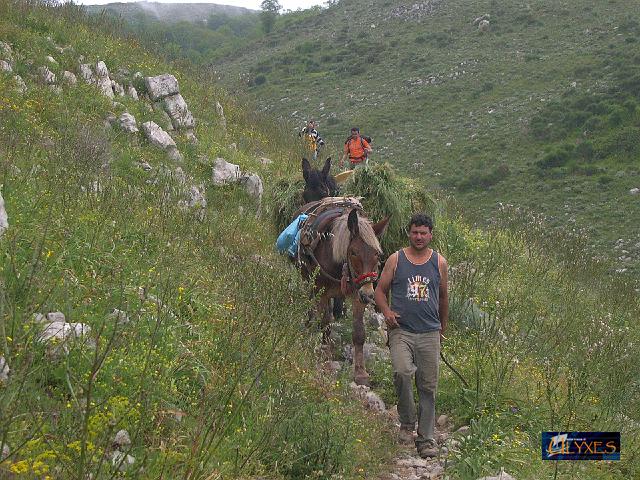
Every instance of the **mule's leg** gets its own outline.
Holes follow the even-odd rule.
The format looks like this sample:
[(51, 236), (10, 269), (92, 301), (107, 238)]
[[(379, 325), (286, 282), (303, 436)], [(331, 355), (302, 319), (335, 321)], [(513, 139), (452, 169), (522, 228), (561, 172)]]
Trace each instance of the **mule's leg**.
[(323, 349), (326, 355), (331, 358), (333, 354), (333, 347), (334, 347), (331, 336), (331, 325), (333, 318), (332, 316), (331, 299), (327, 294), (323, 294), (320, 299), (318, 305), (318, 313), (320, 321), (320, 326), (322, 333), (322, 337)]
[(365, 368), (363, 347), (365, 339), (365, 329), (363, 317), (365, 308), (365, 305), (356, 298), (355, 297), (352, 303), (353, 317), (353, 327), (352, 332), (353, 352), (354, 374), (354, 380), (357, 385), (370, 385), (369, 376)]

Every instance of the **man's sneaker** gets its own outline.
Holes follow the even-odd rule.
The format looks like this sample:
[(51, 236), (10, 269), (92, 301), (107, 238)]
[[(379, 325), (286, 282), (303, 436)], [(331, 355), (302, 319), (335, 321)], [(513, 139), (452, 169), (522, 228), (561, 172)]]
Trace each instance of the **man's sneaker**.
[(413, 428), (401, 426), (398, 435), (398, 441), (402, 444), (409, 445), (414, 443), (414, 435)]
[(418, 445), (417, 446), (417, 452), (421, 458), (427, 458), (436, 457), (438, 454), (438, 447), (436, 443), (433, 439), (430, 439)]

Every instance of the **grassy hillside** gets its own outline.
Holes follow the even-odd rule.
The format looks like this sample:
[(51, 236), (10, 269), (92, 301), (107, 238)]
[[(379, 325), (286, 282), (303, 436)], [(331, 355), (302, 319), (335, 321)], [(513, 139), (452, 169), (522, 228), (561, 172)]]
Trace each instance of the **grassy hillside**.
[[(423, 178), (430, 186), (449, 189), (471, 217), (483, 224), (491, 220), (499, 203), (529, 207), (546, 215), (552, 225), (584, 232), (597, 254), (616, 260), (615, 269), (638, 273), (640, 238), (636, 225), (640, 212), (639, 197), (628, 192), (640, 186), (640, 117), (638, 112), (640, 64), (637, 47), (640, 36), (640, 2), (630, 1), (523, 2), (484, 0), (420, 1), (421, 9), (413, 11), (398, 0), (363, 2), (343, 0), (326, 9), (283, 16), (275, 33), (214, 63), (227, 85), (249, 94), (262, 109), (298, 125), (311, 116), (320, 120), (320, 131), (333, 142), (328, 151), (337, 153), (351, 125), (360, 125), (375, 141), (375, 161), (388, 161), (408, 175)], [(483, 14), (490, 15), (490, 28), (484, 33), (472, 21)]]
[[(200, 478), (225, 478), (268, 474), (272, 478), (301, 478), (320, 472), (351, 477), (361, 470), (373, 473), (389, 452), (381, 450), (379, 441), (387, 436), (377, 420), (368, 419), (358, 404), (348, 399), (345, 384), (318, 375), (314, 360), (317, 337), (303, 328), (308, 308), (308, 290), (288, 264), (274, 255), (272, 226), (255, 218), (256, 204), (240, 187), (213, 188), (210, 183), (212, 162), (218, 155), (273, 180), (295, 168), (289, 153), (278, 146), (277, 126), (256, 130), (244, 110), (207, 79), (176, 70), (133, 44), (99, 31), (72, 6), (57, 9), (4, 1), (0, 3), (0, 38), (12, 46), (15, 71), (27, 82), (27, 93), (19, 93), (12, 75), (0, 72), (0, 182), (11, 227), (0, 237), (0, 353), (10, 366), (9, 379), (0, 386), (0, 444), (9, 446), (9, 458), (2, 449), (1, 478)], [(176, 164), (141, 136), (103, 125), (107, 115), (127, 110), (141, 121), (161, 119), (142, 102), (120, 96), (116, 105), (91, 85), (63, 86), (59, 92), (37, 82), (39, 66), (48, 65), (60, 79), (63, 70), (76, 71), (80, 54), (91, 64), (103, 59), (112, 71), (123, 68), (149, 75), (171, 72), (178, 77), (183, 95), (197, 120), (197, 147), (175, 135), (184, 160)], [(69, 322), (81, 322), (92, 329), (63, 354), (63, 346), (40, 344), (41, 326), (33, 319), (35, 314), (61, 311)], [(117, 473), (120, 463), (112, 460), (114, 434), (126, 428), (133, 443), (122, 451), (136, 459), (126, 473)], [(205, 184), (208, 207), (203, 211), (183, 208), (191, 184)], [(225, 106), (227, 134), (219, 127), (216, 100)], [(110, 313), (115, 309), (127, 312), (127, 324)], [(267, 168), (258, 159), (267, 155), (275, 162)], [(153, 168), (147, 172), (138, 166), (146, 160)], [(53, 56), (59, 64), (47, 63), (46, 55)]]
[[(277, 229), (271, 224), (286, 186), (300, 180), (298, 154), (290, 145), (288, 132), (268, 117), (245, 109), (204, 73), (164, 63), (108, 24), (99, 24), (71, 5), (57, 8), (0, 0), (0, 40), (12, 45), (13, 73), (0, 72), (0, 179), (10, 225), (0, 238), (0, 355), (11, 369), (0, 384), (0, 476), (8, 478), (283, 478), (376, 479), (396, 448), (386, 425), (348, 397), (349, 365), (335, 378), (317, 370), (318, 335), (306, 326), (309, 292), (289, 262), (272, 252)], [(376, 219), (384, 213), (395, 214), (386, 248), (397, 248), (403, 241), (402, 220), (421, 203), (436, 219), (436, 248), (447, 257), (452, 268), (451, 331), (444, 352), (471, 385), (466, 389), (443, 367), (437, 408), (471, 430), (450, 451), (446, 475), (466, 480), (497, 473), (502, 466), (518, 479), (575, 478), (592, 480), (636, 478), (640, 472), (640, 337), (637, 286), (606, 276), (607, 262), (584, 260), (589, 239), (550, 231), (541, 219), (504, 207), (489, 230), (470, 229), (448, 201), (418, 182), (399, 177), (388, 164), (360, 171), (347, 190), (365, 196), (366, 207)], [(132, 113), (139, 122), (164, 120), (144, 103), (125, 96), (112, 101), (85, 83), (53, 89), (38, 82), (39, 68), (46, 65), (60, 78), (63, 70), (76, 71), (81, 54), (89, 64), (102, 59), (114, 73), (120, 68), (149, 75), (170, 72), (178, 77), (181, 92), (197, 120), (195, 146), (181, 133), (171, 132), (185, 159), (175, 163), (140, 135), (104, 125), (109, 114)], [(559, 429), (622, 431), (622, 462), (568, 462), (559, 466), (540, 461), (540, 431)], [(257, 204), (240, 185), (214, 187), (210, 181), (212, 160), (220, 156), (262, 176), (266, 189), (262, 215), (256, 217)], [(86, 327), (70, 344), (41, 344), (42, 327), (36, 315), (58, 311)], [(389, 361), (374, 357), (369, 364), (377, 389), (389, 405), (394, 401)], [(185, 208), (190, 185), (204, 185), (207, 207)], [(114, 435), (125, 428), (132, 444), (116, 451)], [(224, 106), (227, 128), (223, 130), (215, 102)], [(26, 80), (27, 92), (18, 91), (14, 72)], [(368, 343), (380, 343), (376, 331), (369, 332)], [(337, 329), (348, 340), (349, 325)]]

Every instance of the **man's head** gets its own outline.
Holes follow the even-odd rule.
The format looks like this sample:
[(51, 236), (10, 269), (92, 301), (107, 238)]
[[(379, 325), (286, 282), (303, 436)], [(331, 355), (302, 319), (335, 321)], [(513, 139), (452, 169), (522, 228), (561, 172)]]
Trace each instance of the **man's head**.
[(428, 216), (422, 213), (416, 213), (411, 218), (408, 225), (408, 236), (411, 247), (419, 251), (427, 248), (432, 238), (433, 220)]
[(354, 137), (359, 135), (359, 128), (357, 127), (352, 127), (351, 130), (351, 136)]
[(313, 119), (309, 119), (307, 123), (307, 126), (310, 128), (315, 128), (317, 124), (315, 123), (317, 122)]

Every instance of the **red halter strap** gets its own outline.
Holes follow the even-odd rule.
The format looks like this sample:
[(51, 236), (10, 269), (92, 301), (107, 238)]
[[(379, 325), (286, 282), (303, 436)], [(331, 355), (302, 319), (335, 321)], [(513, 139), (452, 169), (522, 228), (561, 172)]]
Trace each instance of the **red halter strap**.
[(369, 272), (361, 275), (354, 279), (353, 281), (359, 289), (360, 288), (367, 283), (371, 283), (377, 280), (378, 276), (379, 275), (375, 272)]

